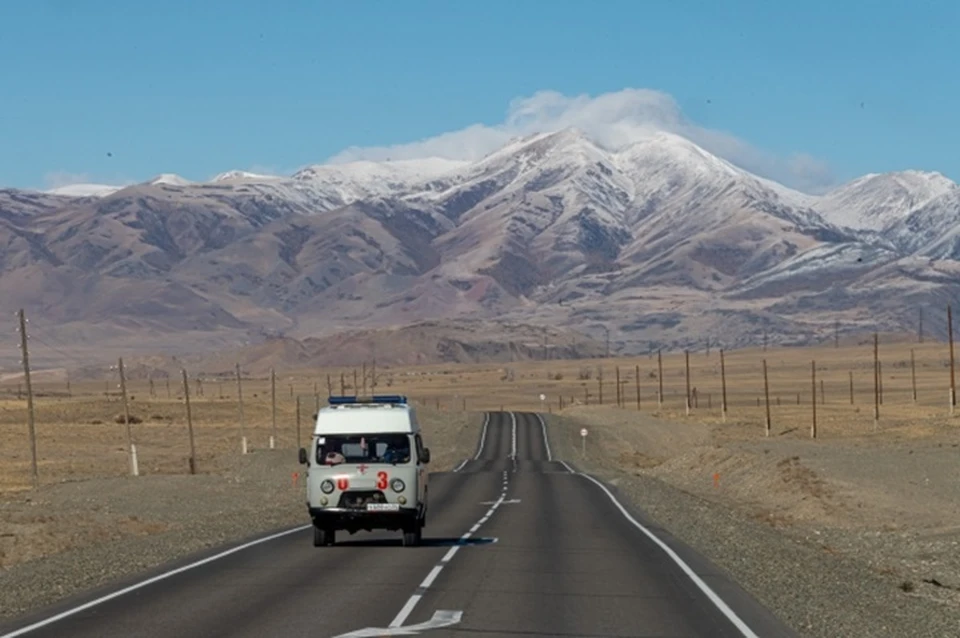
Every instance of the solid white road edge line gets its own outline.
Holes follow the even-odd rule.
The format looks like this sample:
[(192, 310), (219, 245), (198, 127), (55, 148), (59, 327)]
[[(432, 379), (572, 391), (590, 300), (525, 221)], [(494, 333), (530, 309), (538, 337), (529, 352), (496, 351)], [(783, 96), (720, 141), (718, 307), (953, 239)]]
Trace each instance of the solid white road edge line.
[(458, 472), (465, 466), (468, 461), (468, 459), (464, 459), (459, 465), (451, 471), (455, 473)]
[(573, 472), (597, 485), (610, 499), (626, 519), (664, 551), (698, 587), (708, 598), (746, 638), (760, 638), (693, 570), (678, 554), (652, 532), (633, 517), (602, 482), (587, 474), (580, 472)]
[(313, 524), (309, 524), (287, 530), (254, 540), (187, 565), (158, 575), (106, 595), (9, 633), (3, 634), (0, 638), (13, 638), (43, 627), (128, 593), (189, 570), (209, 563), (254, 546), (311, 528)]
[(490, 412), (484, 412), (484, 420), (482, 428), (481, 436), (477, 451), (474, 457), (474, 460), (478, 460), (484, 449), (490, 415)]
[(388, 629), (396, 629), (401, 627), (447, 564), (449, 564), (454, 555), (463, 547), (462, 543), (469, 539), (494, 513), (506, 499), (509, 486), (505, 474), (505, 480), (502, 486), (502, 490), (498, 498), (484, 515), (465, 533), (460, 538), (461, 543), (451, 547), (441, 560), (430, 571), (424, 580), (418, 586), (416, 591), (405, 603), (394, 619), (388, 625)]
[(547, 434), (546, 424), (544, 419), (540, 413), (535, 413), (540, 422), (542, 430), (544, 442), (547, 454), (547, 460), (552, 462), (552, 454)]
[[(602, 482), (587, 474), (573, 470), (565, 461), (560, 461), (569, 472), (583, 477), (597, 485), (609, 498), (625, 518), (666, 553), (708, 598), (737, 628), (745, 638), (760, 638), (752, 630), (693, 570), (678, 554), (646, 527), (636, 520), (616, 498)], [(547, 440), (546, 429), (543, 428), (544, 444), (548, 445)]]
[(514, 412), (510, 412), (510, 415), (512, 423), (512, 432), (511, 459), (516, 460), (517, 452), (517, 425), (516, 416)]

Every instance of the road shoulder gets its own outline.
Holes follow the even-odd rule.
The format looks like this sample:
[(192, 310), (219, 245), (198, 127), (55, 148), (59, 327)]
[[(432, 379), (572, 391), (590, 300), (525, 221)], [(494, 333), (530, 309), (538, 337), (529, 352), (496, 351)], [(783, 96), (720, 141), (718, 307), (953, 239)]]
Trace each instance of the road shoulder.
[[(948, 607), (905, 595), (892, 581), (861, 563), (825, 550), (821, 544), (792, 537), (721, 502), (708, 500), (636, 469), (628, 470), (619, 458), (613, 458), (596, 439), (603, 435), (603, 428), (591, 428), (588, 419), (551, 415), (547, 416), (554, 458), (568, 461), (610, 485), (644, 516), (652, 526), (681, 541), (703, 556), (801, 636), (829, 638), (841, 636), (957, 635), (958, 620)], [(585, 426), (590, 430), (586, 456), (582, 455), (580, 429)]]

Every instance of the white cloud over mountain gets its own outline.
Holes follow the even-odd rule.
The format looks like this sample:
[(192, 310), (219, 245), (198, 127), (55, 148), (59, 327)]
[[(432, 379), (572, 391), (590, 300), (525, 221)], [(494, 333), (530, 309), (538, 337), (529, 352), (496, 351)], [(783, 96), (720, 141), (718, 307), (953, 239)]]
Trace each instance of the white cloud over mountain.
[(646, 139), (659, 132), (669, 132), (685, 137), (707, 150), (749, 171), (806, 192), (819, 192), (835, 183), (834, 176), (825, 162), (802, 153), (784, 157), (763, 150), (727, 132), (701, 126), (686, 117), (672, 96), (657, 90), (629, 88), (596, 96), (585, 95), (567, 96), (555, 91), (540, 91), (528, 97), (517, 98), (510, 103), (504, 122), (493, 126), (478, 124), (413, 142), (398, 145), (348, 148), (327, 160), (333, 164), (359, 160), (414, 159), (429, 157), (440, 157), (463, 160), (475, 160), (501, 147), (511, 138), (573, 127), (580, 129), (601, 146), (613, 150)]

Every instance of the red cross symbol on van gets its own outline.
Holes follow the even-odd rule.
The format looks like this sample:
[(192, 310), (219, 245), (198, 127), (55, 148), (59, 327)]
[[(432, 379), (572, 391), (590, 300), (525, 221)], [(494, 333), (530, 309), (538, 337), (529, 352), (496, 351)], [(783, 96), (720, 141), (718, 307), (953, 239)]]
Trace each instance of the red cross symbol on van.
[(368, 466), (364, 464), (362, 464), (358, 466), (358, 470), (359, 470), (361, 474), (365, 474), (365, 472), (368, 468)]

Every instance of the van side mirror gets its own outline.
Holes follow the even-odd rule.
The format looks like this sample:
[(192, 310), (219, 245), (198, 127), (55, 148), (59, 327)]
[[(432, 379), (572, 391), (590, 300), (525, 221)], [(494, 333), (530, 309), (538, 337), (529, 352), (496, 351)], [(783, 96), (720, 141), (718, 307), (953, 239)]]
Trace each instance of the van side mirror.
[(427, 465), (430, 461), (430, 452), (429, 448), (423, 448), (421, 458), (421, 462)]
[(308, 459), (307, 450), (302, 447), (299, 450), (299, 460), (300, 464), (307, 465)]
[(312, 421), (316, 421), (317, 417), (318, 417), (318, 413), (313, 413), (311, 419)]

